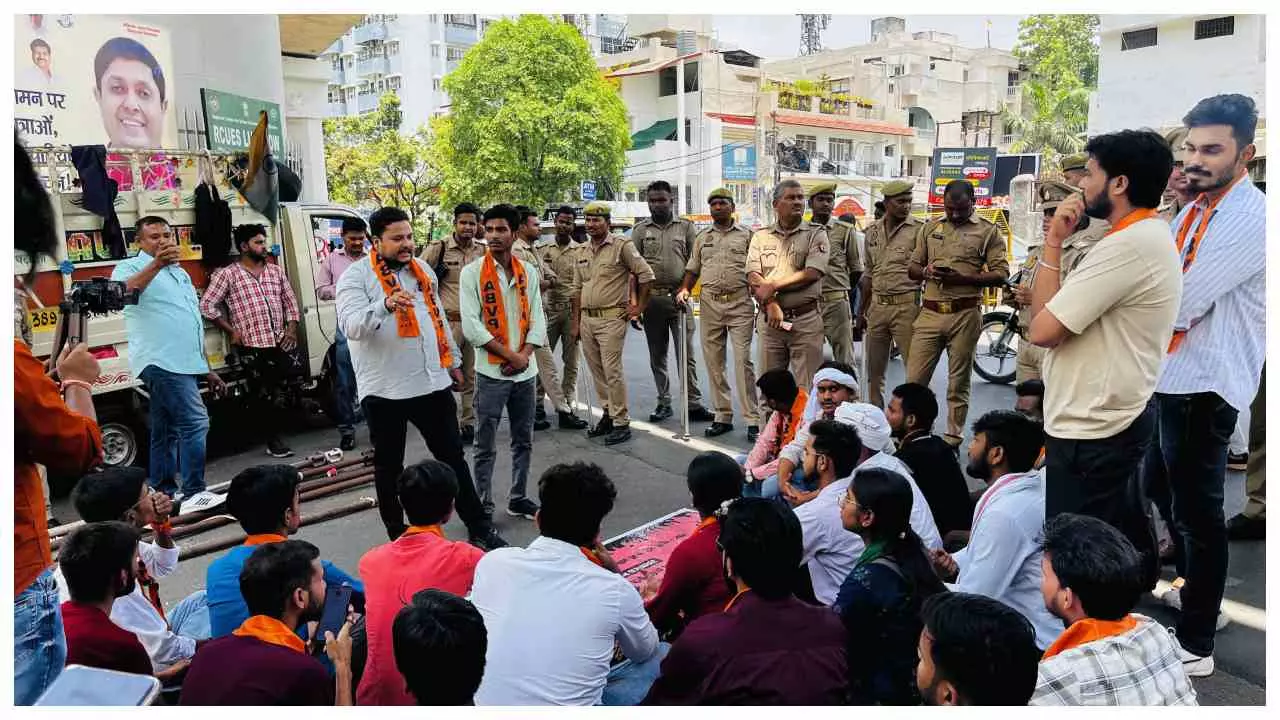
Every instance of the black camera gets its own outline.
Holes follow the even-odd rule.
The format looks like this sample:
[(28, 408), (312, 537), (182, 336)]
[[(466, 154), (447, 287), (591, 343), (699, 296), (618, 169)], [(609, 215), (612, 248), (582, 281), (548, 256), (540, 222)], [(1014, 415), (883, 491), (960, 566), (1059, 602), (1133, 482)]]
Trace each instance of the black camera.
[(104, 277), (98, 277), (85, 281), (75, 281), (67, 300), (62, 305), (72, 305), (74, 310), (93, 315), (102, 315), (112, 312), (123, 311), (125, 305), (138, 305), (140, 293), (136, 290), (129, 291), (123, 281), (114, 281)]

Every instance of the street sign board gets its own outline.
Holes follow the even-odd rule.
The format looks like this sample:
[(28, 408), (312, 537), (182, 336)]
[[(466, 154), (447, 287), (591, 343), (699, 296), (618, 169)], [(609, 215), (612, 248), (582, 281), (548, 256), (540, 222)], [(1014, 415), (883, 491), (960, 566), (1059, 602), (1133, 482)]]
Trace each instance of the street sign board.
[(943, 205), (943, 193), (947, 184), (955, 180), (966, 180), (974, 186), (975, 206), (988, 207), (992, 204), (997, 149), (993, 147), (975, 148), (960, 147), (962, 148), (934, 148), (933, 165), (928, 204), (938, 206)]

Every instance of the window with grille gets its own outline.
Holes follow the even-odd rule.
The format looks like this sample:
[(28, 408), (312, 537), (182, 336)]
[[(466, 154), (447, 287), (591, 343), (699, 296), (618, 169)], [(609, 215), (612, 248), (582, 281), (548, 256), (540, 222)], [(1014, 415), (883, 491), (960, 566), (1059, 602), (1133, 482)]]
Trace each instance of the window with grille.
[(449, 47), (447, 50), (447, 61), (460, 61), (463, 57), (466, 51), (460, 48)]
[(445, 14), (445, 22), (452, 25), (472, 28), (476, 28), (476, 15), (458, 14)]
[(398, 90), (401, 88), (402, 78), (399, 76), (393, 76), (387, 79), (387, 87), (392, 90)]
[(393, 42), (386, 45), (386, 54), (388, 57), (400, 55), (400, 46), (399, 42)]
[(1157, 46), (1157, 28), (1154, 27), (1145, 29), (1125, 32), (1122, 35), (1121, 51), (1126, 51)]
[(795, 141), (796, 147), (804, 152), (811, 158), (817, 152), (817, 140), (816, 136), (808, 135), (796, 135)]
[(440, 46), (435, 44), (431, 45), (431, 57), (435, 58), (439, 57)]
[(438, 78), (434, 78), (432, 82), (432, 87), (434, 91), (439, 91), (441, 88), (441, 80)]
[(828, 160), (833, 163), (847, 163), (853, 160), (853, 141), (850, 139), (838, 138), (829, 138)]
[(1196, 21), (1194, 39), (1199, 40), (1234, 35), (1234, 16), (1221, 17)]

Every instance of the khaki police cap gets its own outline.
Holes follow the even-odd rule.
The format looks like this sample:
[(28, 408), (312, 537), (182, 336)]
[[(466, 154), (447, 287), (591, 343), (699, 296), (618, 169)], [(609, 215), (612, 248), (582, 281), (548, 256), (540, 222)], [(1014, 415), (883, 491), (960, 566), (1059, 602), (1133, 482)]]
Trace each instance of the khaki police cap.
[(886, 183), (881, 189), (884, 197), (887, 198), (910, 193), (913, 191), (913, 182), (906, 180), (897, 180)]
[(1039, 185), (1038, 192), (1042, 210), (1056, 209), (1064, 201), (1073, 194), (1080, 192), (1075, 188), (1065, 183), (1056, 181), (1046, 181)]
[(1184, 143), (1189, 133), (1188, 127), (1178, 127), (1165, 134), (1164, 137), (1169, 144), (1176, 162), (1183, 162), (1185, 157)]
[(609, 206), (600, 202), (592, 202), (586, 206), (583, 212), (583, 216), (592, 216), (607, 217), (611, 216), (611, 210)]
[(708, 204), (713, 200), (718, 198), (727, 200), (732, 203), (734, 200), (733, 194), (727, 189), (722, 186), (711, 191), (707, 199)]
[(1088, 157), (1088, 153), (1077, 153), (1063, 157), (1060, 163), (1060, 170), (1065, 173), (1074, 170), (1083, 170), (1086, 166)]
[(835, 182), (828, 182), (826, 183), (821, 183), (813, 186), (810, 192), (810, 198), (823, 194), (835, 194), (837, 185)]

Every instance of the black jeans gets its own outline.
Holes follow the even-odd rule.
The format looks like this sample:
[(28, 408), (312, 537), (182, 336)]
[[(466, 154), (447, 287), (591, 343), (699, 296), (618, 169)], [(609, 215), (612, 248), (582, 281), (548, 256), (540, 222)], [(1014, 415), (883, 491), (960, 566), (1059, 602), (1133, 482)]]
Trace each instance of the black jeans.
[(1046, 438), (1046, 520), (1066, 512), (1088, 515), (1105, 521), (1123, 533), (1143, 557), (1144, 587), (1153, 588), (1159, 577), (1159, 563), (1157, 541), (1141, 479), (1140, 466), (1154, 434), (1156, 423), (1156, 406), (1153, 398), (1138, 417), (1124, 430), (1109, 438), (1089, 440), (1060, 439), (1050, 436)]
[(393, 400), (372, 396), (364, 397), (362, 404), (371, 441), (374, 447), (375, 485), (380, 514), (390, 539), (395, 541), (407, 528), (402, 508), (398, 500), (396, 489), (398, 478), (403, 469), (407, 426), (410, 422), (417, 428), (434, 458), (454, 469), (459, 488), (455, 508), (472, 536), (484, 534), (492, 527), (491, 519), (484, 513), (465, 459), (456, 414), (456, 404), (451, 390), (447, 388), (430, 394), (402, 400)]
[(291, 360), (280, 347), (264, 348), (252, 348), (244, 347), (236, 349), (247, 365), (246, 383), (250, 394), (250, 411), (249, 416), (268, 442), (280, 441), (280, 432), (287, 418), (284, 393), (292, 364)]
[(1179, 546), (1178, 574), (1186, 579), (1181, 591), (1182, 611), (1178, 626), (1178, 640), (1185, 650), (1201, 656), (1213, 654), (1215, 627), (1225, 588), (1229, 554), (1224, 508), (1224, 489), (1228, 446), (1239, 412), (1214, 392), (1185, 395), (1156, 394), (1158, 409), (1157, 443), (1160, 451), (1150, 458), (1148, 474), (1167, 479), (1174, 525), (1173, 539)]

